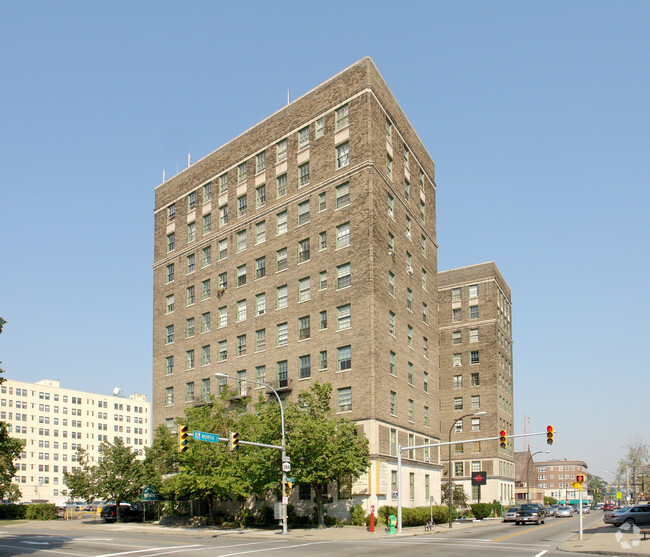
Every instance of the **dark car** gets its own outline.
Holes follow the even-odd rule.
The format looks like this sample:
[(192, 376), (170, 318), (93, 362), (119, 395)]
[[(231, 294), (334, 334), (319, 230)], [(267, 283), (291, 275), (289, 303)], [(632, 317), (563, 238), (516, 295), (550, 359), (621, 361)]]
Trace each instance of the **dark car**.
[[(119, 518), (121, 522), (136, 521), (143, 521), (143, 512), (130, 504), (126, 503), (120, 503), (120, 516)], [(114, 504), (107, 504), (102, 508), (100, 516), (107, 522), (116, 522), (118, 519), (116, 505)]]
[(517, 513), (515, 518), (515, 522), (517, 525), (526, 523), (527, 522), (533, 522), (537, 524), (543, 523), (545, 522), (546, 512), (543, 506), (538, 504), (523, 504)]

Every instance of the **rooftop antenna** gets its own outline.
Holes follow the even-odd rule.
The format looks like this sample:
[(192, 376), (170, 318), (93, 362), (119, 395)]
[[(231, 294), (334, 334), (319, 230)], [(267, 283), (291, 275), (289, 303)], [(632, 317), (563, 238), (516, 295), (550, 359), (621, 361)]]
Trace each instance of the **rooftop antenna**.
[(123, 390), (118, 387), (114, 387), (112, 392), (113, 396), (118, 397), (124, 397)]
[(165, 182), (166, 176), (165, 169), (163, 169), (162, 174), (162, 182)]
[(189, 152), (187, 157), (187, 161), (188, 169), (191, 164), (191, 156)]
[(287, 91), (287, 105), (290, 104), (290, 93), (288, 88)]

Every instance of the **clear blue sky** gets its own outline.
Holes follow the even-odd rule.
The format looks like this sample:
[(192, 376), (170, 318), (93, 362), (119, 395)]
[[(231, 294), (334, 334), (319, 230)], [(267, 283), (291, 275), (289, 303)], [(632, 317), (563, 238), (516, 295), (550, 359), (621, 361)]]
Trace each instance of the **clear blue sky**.
[[(169, 177), (186, 165), (188, 151), (195, 161), (283, 106), (289, 88), (292, 100), (366, 55), (371, 56), (437, 164), (439, 264), (441, 270), (494, 259), (513, 291), (516, 430), (521, 433), (526, 414), (534, 432), (554, 423), (558, 434), (550, 457), (586, 460), (595, 474), (612, 469), (631, 437), (648, 435), (649, 367), (642, 355), (648, 334), (648, 238), (650, 93), (649, 2), (384, 2), (142, 2), (5, 1), (0, 4), (0, 314), (9, 322), (0, 338), (0, 357), (9, 377), (23, 380), (60, 379), (65, 387), (109, 393), (114, 386), (151, 395), (152, 279), (154, 190), (165, 168)], [(540, 437), (531, 440), (533, 451), (547, 448)]]

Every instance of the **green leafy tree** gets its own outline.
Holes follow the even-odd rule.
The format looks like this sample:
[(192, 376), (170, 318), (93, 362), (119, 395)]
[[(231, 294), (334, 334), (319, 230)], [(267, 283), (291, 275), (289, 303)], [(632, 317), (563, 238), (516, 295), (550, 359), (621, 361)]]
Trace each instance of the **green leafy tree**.
[(151, 447), (145, 447), (145, 458), (142, 464), (143, 468), (143, 477), (144, 483), (152, 488), (156, 492), (160, 493), (163, 488), (164, 478), (178, 471), (178, 456), (177, 439), (172, 433), (166, 425), (162, 424), (155, 430), (153, 441)]
[(319, 528), (324, 528), (324, 497), (329, 483), (349, 478), (355, 478), (368, 469), (368, 441), (365, 435), (358, 435), (356, 424), (349, 420), (333, 415), (330, 405), (332, 386), (328, 383), (322, 384), (315, 382), (308, 391), (300, 391), (297, 403), (288, 402), (286, 410), (286, 422), (288, 450), (292, 466), (292, 474), (298, 483), (309, 485), (313, 489), (317, 511)]
[(105, 442), (100, 445), (101, 460), (93, 471), (94, 483), (97, 494), (104, 499), (114, 501), (117, 506), (118, 514), (118, 520), (120, 520), (120, 502), (139, 500), (143, 489), (143, 466), (141, 461), (137, 460), (137, 454), (129, 447), (124, 445), (123, 441), (116, 437), (113, 443)]
[(590, 492), (592, 493), (594, 502), (598, 502), (602, 501), (607, 490), (608, 485), (605, 480), (598, 476), (587, 473), (587, 485)]
[[(8, 425), (4, 421), (0, 421), (0, 499), (4, 499), (12, 502), (20, 499), (21, 493), (17, 485), (12, 482), (17, 470), (14, 462), (19, 458), (24, 445), (23, 441), (10, 437)], [(0, 367), (0, 385), (6, 380), (2, 375), (5, 371)], [(0, 334), (6, 321), (0, 316)]]
[[(468, 502), (467, 495), (462, 485), (455, 485), (452, 481), (452, 486), (454, 486), (454, 490), (453, 497), (454, 506), (462, 509), (468, 507)], [(449, 506), (449, 480), (447, 480), (442, 483), (441, 490), (441, 504)]]
[(95, 467), (91, 466), (86, 449), (78, 448), (76, 453), (78, 466), (73, 468), (72, 472), (64, 472), (64, 479), (69, 491), (69, 497), (72, 499), (82, 499), (86, 501), (91, 501), (97, 495), (96, 480), (94, 476)]

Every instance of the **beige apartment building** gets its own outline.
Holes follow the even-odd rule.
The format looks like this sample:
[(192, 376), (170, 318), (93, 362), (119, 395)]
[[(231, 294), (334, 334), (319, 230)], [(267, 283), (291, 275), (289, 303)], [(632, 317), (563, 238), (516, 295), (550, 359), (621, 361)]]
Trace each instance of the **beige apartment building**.
[(98, 462), (100, 458), (99, 447), (103, 441), (113, 442), (117, 436), (144, 459), (144, 447), (149, 446), (151, 437), (150, 404), (142, 394), (134, 394), (127, 398), (123, 396), (109, 396), (62, 388), (59, 381), (47, 379), (32, 383), (7, 379), (0, 387), (0, 419), (8, 424), (10, 435), (26, 442), (18, 462), (16, 475), (14, 479), (22, 493), (21, 502), (54, 502), (69, 495), (62, 475), (75, 469), (77, 447), (82, 447), (88, 452), (91, 462)]
[(470, 440), (498, 436), (502, 429), (513, 435), (513, 389), (511, 291), (495, 264), (489, 262), (438, 272), (440, 369), (440, 430), (443, 441), (465, 440), (470, 442), (443, 448), (444, 480), (448, 477), (449, 459), (451, 455), (452, 478), (454, 482), (463, 486), (470, 500), (475, 503), (478, 499), (478, 487), (471, 485), (472, 472), (486, 472), (488, 484), (481, 487), (481, 502), (499, 501), (504, 504), (512, 503), (515, 496), (514, 440), (509, 441), (507, 449), (501, 450), (499, 440), (475, 441)]
[[(428, 504), (430, 496), (440, 501), (441, 464), (436, 450), (420, 449), (404, 454), (403, 493), (397, 494), (397, 447), (430, 443), (440, 438), (438, 355), (438, 289), (434, 163), (372, 61), (366, 57), (291, 103), (155, 188), (154, 334), (153, 339), (153, 426), (164, 423), (173, 428), (174, 420), (220, 388), (215, 371), (270, 384), (283, 397), (293, 397), (316, 381), (333, 384), (332, 406), (337, 414), (354, 420), (370, 440), (371, 465), (367, 473), (352, 484), (330, 491), (334, 503), (395, 504), (399, 494), (405, 506)], [(267, 389), (242, 382), (237, 387), (240, 396), (256, 397)], [(510, 419), (505, 410), (498, 414), (503, 421)], [(299, 495), (309, 505), (309, 492)]]
[(587, 476), (588, 470), (588, 466), (585, 461), (563, 459), (565, 460), (555, 460), (543, 461), (535, 463), (538, 486), (544, 490), (544, 495), (555, 498), (560, 501), (576, 502), (579, 498), (579, 490), (571, 485), (576, 482), (576, 475), (582, 475), (586, 478), (583, 484), (583, 500), (592, 498), (587, 496), (588, 487)]

